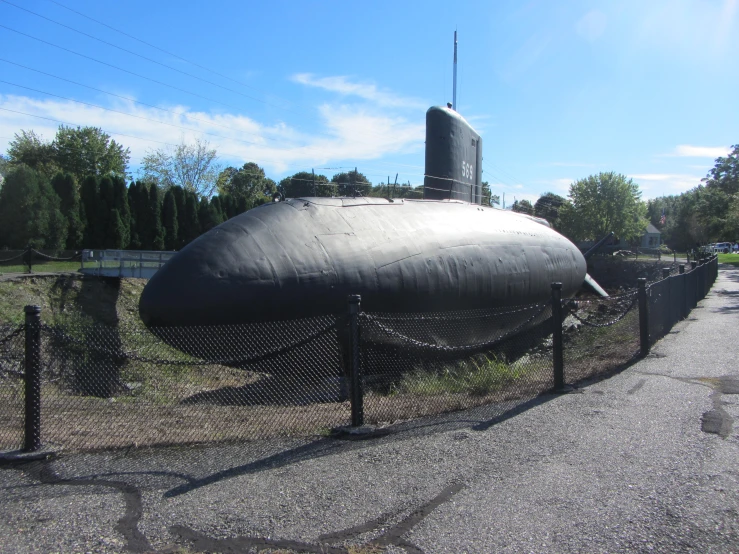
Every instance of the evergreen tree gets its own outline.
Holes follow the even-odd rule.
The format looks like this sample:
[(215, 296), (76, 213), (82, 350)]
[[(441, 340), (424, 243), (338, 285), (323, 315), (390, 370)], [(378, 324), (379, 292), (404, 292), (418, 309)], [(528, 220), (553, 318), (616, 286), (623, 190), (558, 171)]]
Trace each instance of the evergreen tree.
[(132, 181), (128, 189), (127, 194), (130, 213), (129, 236), (129, 248), (136, 250), (142, 249), (141, 239), (139, 233), (139, 220), (140, 216), (139, 199), (139, 184)]
[(185, 226), (178, 231), (183, 242), (183, 246), (196, 239), (200, 234), (199, 209), (197, 197), (193, 192), (185, 192)]
[(180, 250), (184, 244), (183, 234), (186, 227), (186, 203), (185, 192), (183, 188), (179, 186), (174, 186), (170, 188), (174, 197), (177, 210), (178, 236), (178, 242), (174, 249)]
[(107, 235), (108, 247), (119, 250), (124, 248), (124, 244), (125, 238), (128, 233), (125, 225), (117, 208), (110, 209), (110, 214), (108, 219), (109, 225)]
[(98, 200), (98, 179), (93, 176), (88, 176), (81, 181), (80, 190), (80, 198), (81, 204), (85, 217), (84, 223), (83, 242), (86, 248), (96, 248), (100, 247), (95, 243), (96, 229), (98, 222), (97, 212)]
[(115, 207), (114, 202), (114, 196), (113, 183), (111, 177), (103, 177), (99, 183), (99, 187), (97, 203), (97, 221), (94, 238), (95, 242), (95, 248), (114, 248), (112, 238), (108, 234), (111, 225), (110, 221), (111, 211)]
[(165, 233), (165, 248), (168, 250), (176, 250), (179, 244), (178, 227), (178, 214), (175, 196), (171, 187), (165, 194), (162, 210), (162, 217)]
[(0, 192), (0, 246), (6, 246), (10, 248), (24, 248), (29, 245), (35, 248), (46, 248), (56, 250), (64, 248), (67, 236), (67, 221), (60, 209), (60, 200), (46, 177), (24, 165), (19, 165), (9, 171)]
[(162, 225), (161, 212), (161, 202), (159, 196), (159, 188), (155, 185), (150, 185), (148, 192), (148, 200), (149, 212), (148, 217), (150, 225), (150, 234), (149, 238), (152, 250), (164, 250), (164, 229)]
[(112, 178), (113, 186), (113, 208), (117, 210), (123, 226), (122, 244), (122, 248), (128, 248), (130, 241), (130, 233), (131, 213), (128, 201), (127, 189), (125, 179), (121, 176), (116, 176)]
[(220, 214), (213, 203), (209, 202), (207, 198), (203, 197), (200, 201), (198, 209), (198, 216), (200, 223), (200, 228), (201, 234), (206, 232), (215, 227), (221, 223), (221, 218)]
[(80, 196), (76, 182), (72, 174), (59, 172), (52, 178), (51, 185), (60, 199), (60, 209), (67, 221), (67, 235), (66, 248), (71, 250), (75, 249), (82, 248), (83, 241), (84, 225), (81, 217), (82, 211)]

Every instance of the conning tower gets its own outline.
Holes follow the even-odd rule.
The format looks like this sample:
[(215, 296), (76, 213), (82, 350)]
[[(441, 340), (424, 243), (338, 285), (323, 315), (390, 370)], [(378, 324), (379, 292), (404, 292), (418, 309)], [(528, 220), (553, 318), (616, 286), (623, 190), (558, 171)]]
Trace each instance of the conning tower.
[(482, 204), (482, 140), (480, 136), (462, 116), (449, 107), (434, 106), (428, 109), (426, 116), (426, 131), (424, 199), (443, 200), (460, 200), (478, 204)]

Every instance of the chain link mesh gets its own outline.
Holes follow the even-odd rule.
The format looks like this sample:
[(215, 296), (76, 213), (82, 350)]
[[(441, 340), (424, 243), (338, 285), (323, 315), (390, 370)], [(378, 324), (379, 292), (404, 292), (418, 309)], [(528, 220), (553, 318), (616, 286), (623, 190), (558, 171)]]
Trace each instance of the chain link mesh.
[(24, 404), (25, 400), (24, 363), (24, 326), (16, 326), (4, 324), (0, 324), (0, 449), (5, 448), (13, 449), (20, 448), (23, 444)]
[(362, 369), (365, 391), (365, 422), (372, 424), (385, 424), (489, 404), (528, 399), (553, 386), (552, 370), (550, 308), (546, 303), (515, 308), (465, 311), (437, 314), (362, 314)]
[[(67, 451), (169, 444), (186, 444), (286, 437), (316, 437), (351, 423), (350, 387), (351, 347), (349, 319), (346, 315), (262, 324), (182, 328), (113, 327), (90, 323), (44, 324), (40, 327), (42, 439), (45, 444), (62, 446)], [(358, 330), (360, 374), (362, 379), (365, 423), (384, 425), (471, 408), (499, 414), (554, 387), (551, 303), (504, 308), (416, 314), (360, 313)], [(638, 296), (633, 292), (608, 298), (563, 299), (564, 383), (572, 384), (608, 374), (632, 361), (640, 350)], [(23, 443), (24, 399), (24, 326), (0, 324), (0, 448), (19, 448)], [(716, 259), (693, 270), (652, 283), (648, 289), (650, 343), (664, 335), (704, 297), (716, 277)]]

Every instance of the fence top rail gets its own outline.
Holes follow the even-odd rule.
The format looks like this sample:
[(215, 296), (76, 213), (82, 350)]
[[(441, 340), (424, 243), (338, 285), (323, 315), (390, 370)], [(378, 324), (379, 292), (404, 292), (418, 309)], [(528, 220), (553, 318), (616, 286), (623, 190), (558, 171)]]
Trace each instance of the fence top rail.
[(140, 260), (163, 262), (168, 260), (173, 257), (176, 252), (172, 251), (154, 251), (132, 250), (90, 249), (86, 249), (82, 251), (82, 261), (142, 261)]

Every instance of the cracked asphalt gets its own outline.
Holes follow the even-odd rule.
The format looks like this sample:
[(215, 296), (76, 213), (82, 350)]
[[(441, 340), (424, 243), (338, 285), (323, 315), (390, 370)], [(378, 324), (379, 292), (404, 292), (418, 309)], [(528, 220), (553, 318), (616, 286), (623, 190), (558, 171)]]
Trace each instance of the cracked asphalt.
[(352, 441), (329, 439), (80, 454), (0, 469), (0, 550), (7, 552), (348, 552), (447, 553), (452, 552), (739, 552), (739, 369), (735, 358), (739, 345), (739, 269), (722, 268), (713, 289), (691, 314), (653, 347), (651, 355), (608, 379), (592, 383), (569, 394), (539, 397), (523, 405), (485, 407), (444, 417), (413, 422), (379, 438)]

